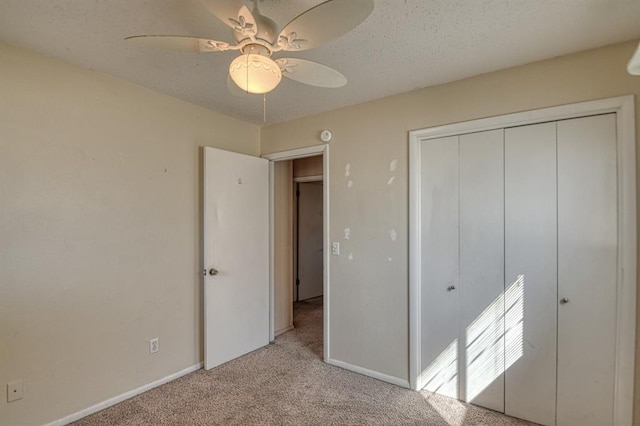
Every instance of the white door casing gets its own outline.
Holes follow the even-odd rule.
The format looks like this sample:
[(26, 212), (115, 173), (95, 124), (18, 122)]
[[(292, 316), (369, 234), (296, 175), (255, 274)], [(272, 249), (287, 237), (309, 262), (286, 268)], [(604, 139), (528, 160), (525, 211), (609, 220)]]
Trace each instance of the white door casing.
[(619, 225), (617, 229), (617, 273), (615, 311), (615, 368), (613, 390), (613, 425), (631, 425), (633, 416), (633, 391), (635, 350), (636, 274), (636, 255), (635, 126), (634, 101), (632, 96), (615, 98), (512, 114), (411, 132), (410, 137), (410, 378), (412, 388), (417, 389), (420, 383), (420, 374), (426, 366), (421, 366), (421, 300), (421, 245), (420, 178), (421, 174), (420, 161), (421, 144), (426, 140), (487, 130), (526, 125), (615, 112), (615, 125), (617, 136), (617, 208), (615, 213)]
[(206, 147), (204, 151), (204, 283), (204, 314), (205, 368), (210, 369), (268, 344), (270, 323), (269, 308), (270, 293), (269, 284), (270, 273), (269, 256), (269, 161), (259, 158)]
[[(264, 158), (272, 162), (291, 160), (313, 156), (322, 155), (323, 161), (322, 169), (323, 171), (322, 179), (323, 183), (323, 297), (323, 357), (325, 362), (332, 363), (330, 347), (330, 335), (331, 331), (330, 324), (331, 313), (330, 308), (330, 272), (329, 253), (328, 249), (330, 230), (329, 212), (330, 204), (329, 190), (330, 186), (329, 165), (329, 144), (314, 146), (284, 151), (263, 155)], [(272, 205), (274, 193), (273, 188), (274, 183), (272, 177), (273, 167), (270, 167), (270, 198)], [(272, 341), (274, 337), (273, 322), (273, 309), (271, 309), (270, 316), (270, 337)], [(273, 235), (274, 223), (274, 215), (271, 208), (270, 215), (270, 229), (271, 235)], [(274, 278), (272, 273), (270, 276), (270, 291), (273, 295)], [(273, 250), (273, 237), (270, 243), (271, 250)], [(270, 306), (273, 307), (273, 300), (270, 300)], [(273, 265), (273, 258), (270, 259), (271, 265)]]
[[(596, 426), (611, 424), (612, 415), (616, 245), (615, 206), (615, 116), (608, 115), (517, 127), (424, 141), (422, 148), (422, 215), (423, 337), (421, 347), (428, 360), (423, 374), (428, 390), (451, 396), (457, 384), (450, 377), (460, 378), (460, 397), (479, 405), (549, 426), (556, 425), (556, 401), (559, 426)], [(460, 308), (446, 304), (457, 299), (442, 297), (444, 286), (455, 268), (449, 264), (457, 258), (447, 253), (456, 235), (459, 239)], [(459, 321), (461, 326), (458, 339), (448, 335), (444, 345), (439, 337)], [(557, 297), (577, 295), (570, 305), (562, 298), (560, 321), (556, 320)], [(460, 375), (451, 372), (456, 356), (460, 358)], [(448, 340), (459, 340), (461, 346), (446, 345)], [(508, 376), (510, 386), (506, 392), (504, 382)], [(509, 275), (505, 284), (503, 267)], [(559, 184), (556, 176), (556, 167), (560, 172)], [(557, 334), (560, 350), (556, 350)], [(556, 372), (558, 395), (556, 399)]]

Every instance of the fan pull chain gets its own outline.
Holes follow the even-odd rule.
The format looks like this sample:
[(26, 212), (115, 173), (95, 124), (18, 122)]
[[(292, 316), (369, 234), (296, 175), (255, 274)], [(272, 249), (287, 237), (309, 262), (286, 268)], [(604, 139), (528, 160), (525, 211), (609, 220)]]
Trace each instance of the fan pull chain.
[(266, 123), (266, 94), (263, 94), (263, 122)]

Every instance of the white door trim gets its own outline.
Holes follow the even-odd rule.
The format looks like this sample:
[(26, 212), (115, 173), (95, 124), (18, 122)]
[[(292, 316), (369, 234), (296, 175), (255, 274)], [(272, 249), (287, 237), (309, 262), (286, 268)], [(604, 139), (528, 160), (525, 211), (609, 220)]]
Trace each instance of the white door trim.
[(274, 172), (273, 162), (297, 159), (302, 158), (319, 155), (323, 155), (323, 174), (322, 178), (323, 184), (323, 294), (323, 353), (324, 361), (328, 362), (330, 355), (329, 339), (330, 309), (329, 296), (330, 292), (329, 267), (329, 223), (329, 144), (325, 144), (262, 155), (263, 158), (271, 161), (270, 168), (270, 203), (271, 207), (270, 214), (270, 244), (271, 248), (270, 265), (270, 338), (272, 342), (274, 338), (274, 261), (273, 257), (274, 243), (274, 213), (273, 209), (274, 199)]
[(617, 128), (618, 188), (618, 254), (617, 313), (614, 406), (614, 425), (632, 425), (633, 420), (634, 382), (636, 327), (636, 296), (637, 276), (636, 204), (635, 103), (633, 95), (625, 96), (540, 109), (411, 131), (409, 135), (409, 236), (409, 273), (410, 347), (409, 374), (411, 386), (415, 391), (422, 387), (419, 382), (420, 366), (420, 281), (420, 234), (420, 143), (425, 140), (474, 132), (609, 113), (616, 113)]

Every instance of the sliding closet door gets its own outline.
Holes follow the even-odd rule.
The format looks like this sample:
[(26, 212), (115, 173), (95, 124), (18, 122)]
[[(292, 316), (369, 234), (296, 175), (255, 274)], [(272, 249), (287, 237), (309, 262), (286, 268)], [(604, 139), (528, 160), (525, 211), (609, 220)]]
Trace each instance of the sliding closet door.
[(504, 411), (504, 229), (504, 188), (503, 129), (460, 136), (459, 173), (460, 223), (460, 330), (461, 348), (460, 353), (462, 370), (461, 379), (462, 398), (472, 403), (498, 411)]
[(616, 319), (617, 223), (616, 146), (616, 120), (614, 114), (610, 114), (558, 122), (558, 298), (558, 362), (557, 425), (562, 426), (600, 426), (613, 424), (614, 358)]
[(458, 136), (425, 141), (421, 147), (421, 301), (422, 306), (421, 323), (421, 364), (422, 370), (418, 384), (428, 390), (452, 397), (458, 398), (458, 335), (459, 331), (458, 282)]
[(505, 311), (506, 338), (505, 343), (505, 414), (550, 426), (555, 424), (556, 388), (557, 272), (557, 205), (556, 182), (556, 122), (505, 129)]

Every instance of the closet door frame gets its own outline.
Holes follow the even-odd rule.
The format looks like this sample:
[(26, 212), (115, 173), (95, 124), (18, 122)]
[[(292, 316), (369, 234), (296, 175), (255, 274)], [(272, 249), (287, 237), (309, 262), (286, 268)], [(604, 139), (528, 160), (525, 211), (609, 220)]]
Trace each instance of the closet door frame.
[(409, 137), (409, 318), (409, 375), (411, 389), (420, 390), (424, 384), (420, 383), (421, 335), (421, 256), (420, 237), (421, 233), (420, 212), (421, 143), (426, 140), (496, 129), (610, 113), (616, 113), (617, 147), (617, 185), (618, 243), (617, 292), (614, 405), (614, 425), (633, 425), (634, 380), (636, 328), (636, 261), (637, 257), (636, 222), (635, 99), (633, 95), (625, 96), (540, 109), (411, 131)]

